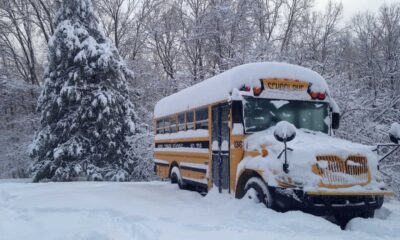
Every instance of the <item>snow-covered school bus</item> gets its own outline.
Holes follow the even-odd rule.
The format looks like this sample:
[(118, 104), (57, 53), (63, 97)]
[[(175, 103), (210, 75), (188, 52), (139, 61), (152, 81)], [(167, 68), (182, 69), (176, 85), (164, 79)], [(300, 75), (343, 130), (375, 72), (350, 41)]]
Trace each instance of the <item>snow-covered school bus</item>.
[(372, 147), (354, 143), (334, 137), (334, 129), (338, 129), (340, 116), (338, 106), (332, 98), (327, 84), (321, 75), (311, 70), (299, 66), (283, 63), (264, 62), (241, 65), (167, 97), (157, 103), (154, 110), (155, 140), (154, 160), (157, 176), (178, 184), (180, 188), (191, 187), (206, 192), (215, 187), (219, 192), (233, 194), (238, 198), (248, 197), (273, 209), (286, 210), (298, 209), (318, 215), (329, 215), (345, 221), (353, 217), (372, 217), (375, 209), (382, 207), (384, 195), (392, 195), (391, 191), (386, 190), (378, 169), (378, 157)]

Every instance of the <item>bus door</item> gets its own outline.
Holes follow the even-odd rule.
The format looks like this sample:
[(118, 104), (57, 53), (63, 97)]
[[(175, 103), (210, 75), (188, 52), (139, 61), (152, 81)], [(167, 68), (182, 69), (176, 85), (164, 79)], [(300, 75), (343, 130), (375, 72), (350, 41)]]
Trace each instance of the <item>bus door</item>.
[(229, 182), (230, 176), (230, 167), (229, 144), (230, 140), (229, 119), (230, 106), (227, 104), (223, 104), (212, 107), (212, 181), (214, 186), (218, 187), (220, 194), (224, 191), (230, 192)]

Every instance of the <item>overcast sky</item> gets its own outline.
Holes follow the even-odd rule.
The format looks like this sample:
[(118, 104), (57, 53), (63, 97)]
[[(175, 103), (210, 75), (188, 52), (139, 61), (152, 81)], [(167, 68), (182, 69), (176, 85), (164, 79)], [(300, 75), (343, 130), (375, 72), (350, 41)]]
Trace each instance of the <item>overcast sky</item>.
[[(367, 10), (368, 10), (372, 12), (376, 12), (383, 3), (399, 2), (400, 0), (334, 0), (334, 1), (343, 3), (344, 10), (343, 19), (344, 21), (350, 20), (352, 16), (353, 16), (359, 12), (363, 12)], [(326, 4), (329, 0), (315, 0), (316, 8), (319, 9), (323, 10), (324, 9)]]

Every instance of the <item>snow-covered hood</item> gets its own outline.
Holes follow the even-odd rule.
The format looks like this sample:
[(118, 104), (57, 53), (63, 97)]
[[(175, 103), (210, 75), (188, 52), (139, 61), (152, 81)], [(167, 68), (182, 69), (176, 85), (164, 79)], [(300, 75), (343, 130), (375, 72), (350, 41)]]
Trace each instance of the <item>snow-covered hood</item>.
[[(373, 151), (373, 147), (356, 143), (341, 139), (336, 138), (323, 133), (310, 131), (301, 129), (296, 129), (296, 138), (286, 145), (294, 151), (288, 151), (288, 160), (290, 173), (289, 174), (292, 179), (300, 181), (310, 186), (316, 186), (322, 178), (312, 172), (312, 166), (317, 163), (317, 156), (333, 155), (345, 160), (350, 156), (362, 156), (367, 158), (368, 166), (372, 176), (376, 175), (377, 169), (377, 155)], [(267, 168), (266, 173), (282, 173), (282, 165), (284, 161), (284, 155), (278, 160), (278, 156), (284, 148), (284, 144), (275, 139), (273, 133), (276, 128), (272, 127), (267, 130), (255, 133), (246, 138), (244, 144), (246, 151), (261, 150), (263, 144), (267, 149), (269, 154), (265, 157), (246, 157), (240, 167), (242, 168), (263, 169)], [(267, 176), (269, 183), (273, 182), (272, 176)]]
[[(295, 139), (286, 144), (295, 151), (303, 150), (308, 152), (312, 152), (316, 155), (335, 155), (345, 159), (350, 155), (360, 155), (368, 157), (366, 154), (373, 154), (373, 148), (375, 147), (352, 142), (334, 137), (328, 135), (320, 132), (315, 132), (307, 130), (297, 129)], [(279, 142), (274, 138), (273, 133), (276, 128), (273, 127), (266, 130), (255, 133), (247, 137), (245, 141), (245, 145), (247, 149), (258, 149), (263, 143), (272, 151), (277, 150), (280, 152), (283, 148), (283, 144)]]

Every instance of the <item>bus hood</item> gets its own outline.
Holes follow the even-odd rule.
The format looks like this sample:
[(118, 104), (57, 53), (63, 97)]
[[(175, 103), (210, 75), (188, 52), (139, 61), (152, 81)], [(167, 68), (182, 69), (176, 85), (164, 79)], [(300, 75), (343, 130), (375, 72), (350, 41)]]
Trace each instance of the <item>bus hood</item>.
[[(295, 182), (300, 183), (304, 187), (314, 188), (320, 186), (324, 176), (315, 173), (315, 166), (325, 167), (321, 158), (327, 158), (336, 160), (340, 164), (350, 164), (357, 165), (357, 159), (363, 159), (368, 179), (368, 184), (352, 184), (352, 174), (346, 174), (346, 172), (341, 172), (341, 178), (349, 181), (350, 185), (362, 185), (366, 187), (373, 186), (374, 190), (378, 189), (382, 186), (375, 181), (376, 176), (379, 174), (377, 170), (378, 158), (377, 154), (373, 151), (374, 147), (351, 142), (346, 140), (336, 138), (323, 133), (310, 131), (301, 129), (297, 129), (295, 139), (287, 143), (288, 148), (293, 150), (288, 152), (287, 157), (289, 165), (289, 174), (283, 173), (282, 166), (284, 162), (284, 155), (278, 158), (284, 147), (283, 143), (279, 142), (274, 138), (273, 133), (275, 128), (273, 127), (263, 131), (255, 133), (247, 137), (244, 142), (245, 151), (261, 151), (262, 148), (266, 148), (268, 152), (267, 157), (258, 156), (254, 157), (248, 156), (243, 159), (239, 166), (238, 173), (243, 169), (257, 169), (262, 171), (266, 180), (270, 186), (278, 185), (277, 178), (282, 176), (288, 177)], [(331, 178), (338, 180), (337, 175)], [(347, 169), (352, 167), (345, 167)]]

